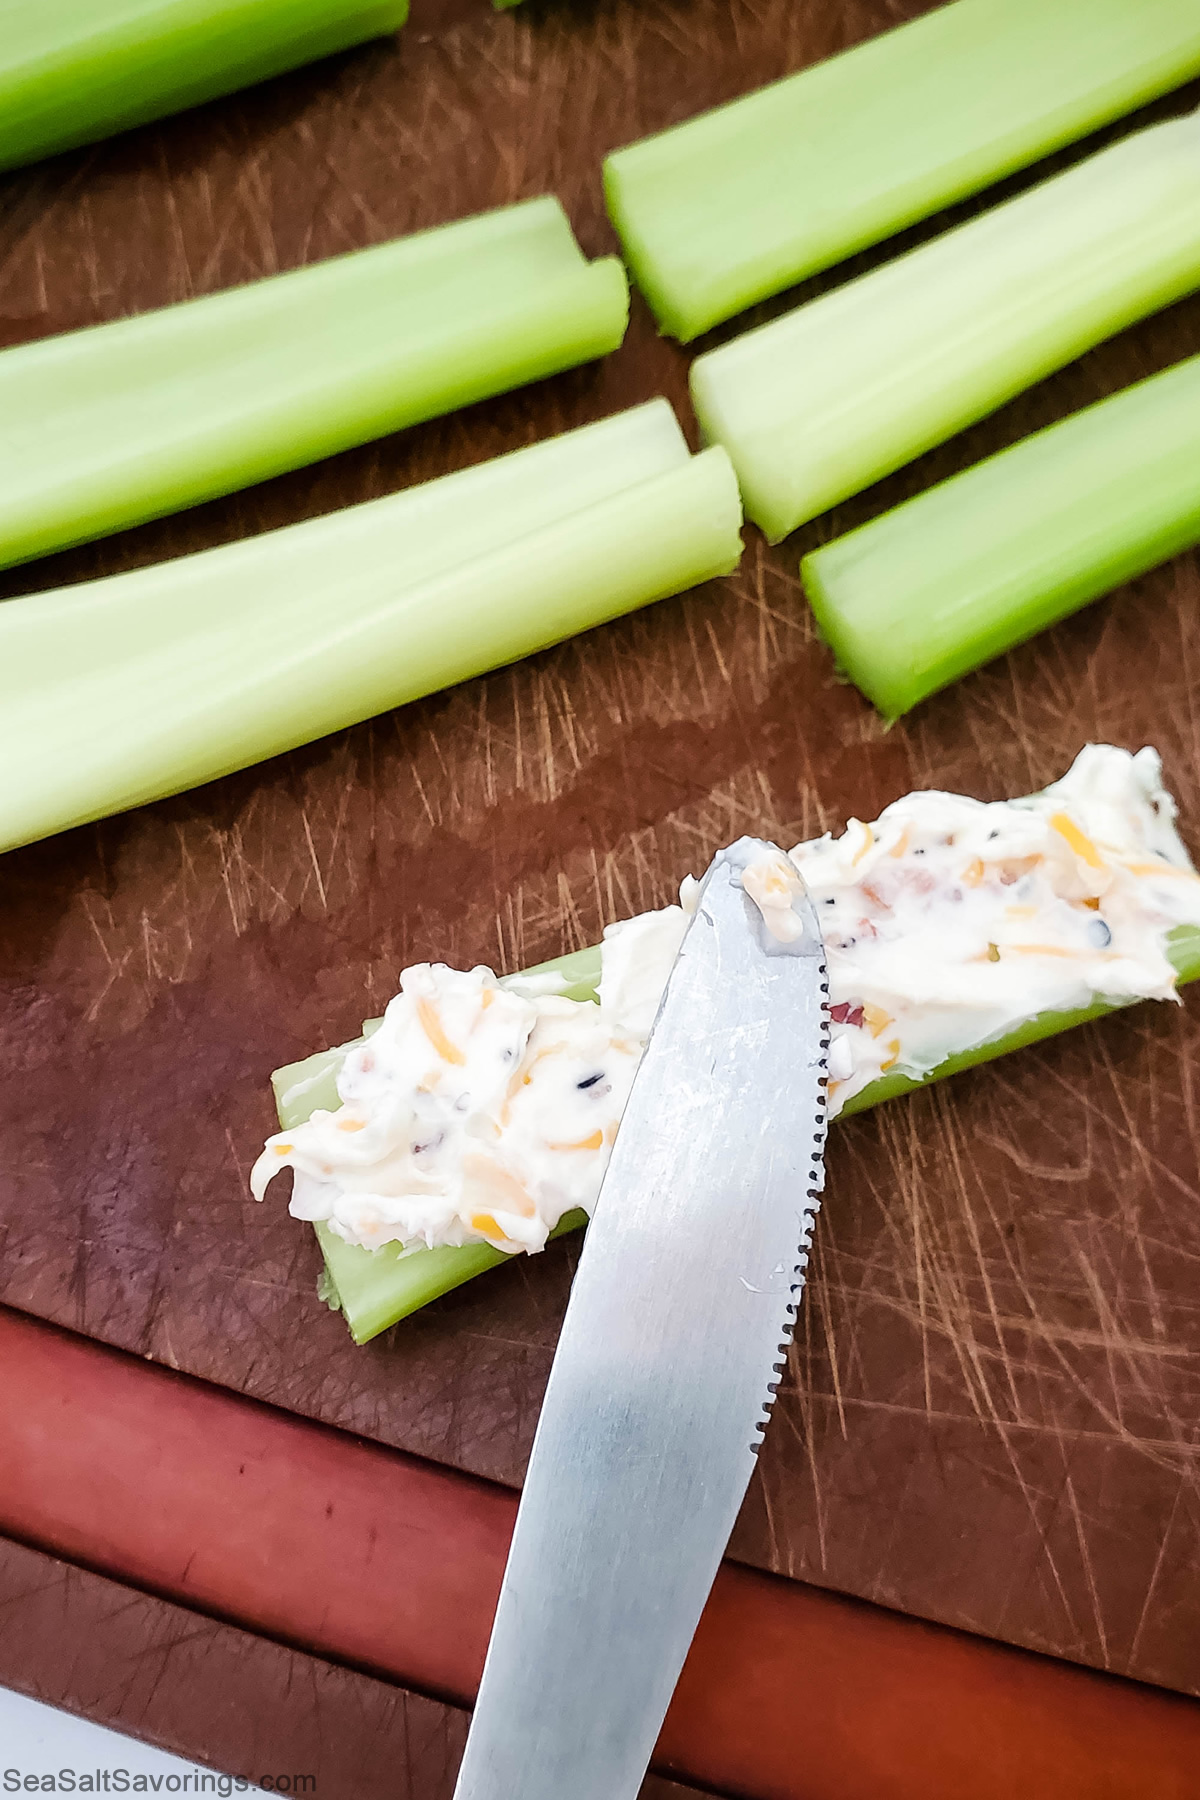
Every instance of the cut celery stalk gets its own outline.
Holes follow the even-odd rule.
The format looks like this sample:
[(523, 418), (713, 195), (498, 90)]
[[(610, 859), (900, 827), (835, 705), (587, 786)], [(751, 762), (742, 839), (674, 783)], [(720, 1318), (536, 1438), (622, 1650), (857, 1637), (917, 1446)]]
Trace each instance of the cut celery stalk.
[(800, 566), (810, 604), (840, 667), (889, 719), (893, 720), (933, 692), (1085, 604), (1200, 540), (1200, 363), (1198, 356), (1080, 412), (905, 503), (806, 557)]
[(222, 95), (402, 26), (407, 15), (407, 0), (0, 0), (0, 169), (16, 166), (111, 134)]
[(691, 377), (694, 403), (707, 437), (731, 451), (748, 514), (774, 540), (959, 431), (1099, 341), (1200, 285), (1200, 116), (1190, 115), (1131, 137), (992, 211), (787, 315), (697, 359)]
[(741, 509), (731, 465), (720, 450), (691, 457), (668, 402), (659, 401), (390, 497), (172, 562), (82, 585), (7, 601), (0, 608), (0, 848), (9, 848), (79, 823), (185, 789), (514, 659), (737, 566)]
[[(363, 1344), (433, 1300), (510, 1259), (507, 1253), (482, 1244), (417, 1250), (404, 1254), (394, 1243), (370, 1252), (344, 1242), (322, 1222), (314, 1225), (325, 1261), (328, 1282), (356, 1342)], [(554, 1239), (585, 1227), (588, 1215), (577, 1210), (566, 1215), (550, 1235)]]
[(1090, 0), (1082, 12), (1078, 0), (957, 0), (825, 62), (608, 156), (604, 169), (607, 201), (635, 277), (665, 331), (685, 341), (753, 303), (950, 204), (1200, 72), (1200, 14), (1190, 0)]
[(617, 258), (586, 262), (558, 200), (543, 197), (151, 313), (8, 349), (0, 354), (0, 565), (19, 562), (222, 494), (419, 421), (605, 354), (622, 342), (629, 292)]
[[(355, 1342), (363, 1343), (463, 1282), (508, 1260), (506, 1253), (481, 1245), (402, 1252), (394, 1245), (372, 1251), (345, 1243), (322, 1222), (314, 1226), (324, 1254), (328, 1278)], [(837, 1117), (842, 1119), (1121, 1008), (1126, 1004), (1098, 1000), (1091, 1007), (1072, 1012), (1044, 1012), (1002, 1036), (948, 1058), (923, 1079), (895, 1073), (882, 1076), (852, 1099)], [(321, 1052), (276, 1071), (271, 1077), (281, 1129), (293, 1129), (320, 1107), (333, 1111), (340, 1103), (335, 1081), (352, 1043)], [(540, 966), (537, 972), (559, 970), (570, 984), (565, 990), (570, 998), (595, 1001), (600, 972), (600, 951), (597, 946)], [(1200, 978), (1200, 929), (1180, 926), (1168, 939), (1168, 954), (1182, 983)], [(572, 1212), (561, 1223), (554, 1236), (586, 1223), (584, 1215)], [(381, 1021), (371, 1020), (364, 1029), (368, 1035)]]

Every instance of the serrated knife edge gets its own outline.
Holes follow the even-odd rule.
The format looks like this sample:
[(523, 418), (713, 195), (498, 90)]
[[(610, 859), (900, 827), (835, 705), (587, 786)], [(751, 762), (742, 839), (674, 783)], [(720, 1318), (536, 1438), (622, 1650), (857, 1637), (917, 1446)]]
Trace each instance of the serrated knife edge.
[(628, 1104), (574, 1284), (540, 1419), (456, 1800), (633, 1800), (750, 1477), (790, 1343), (821, 1186), (828, 1040), (827, 987), (819, 927), (806, 895), (796, 901), (805, 936), (792, 946), (775, 941), (740, 881), (755, 859), (782, 855), (773, 846), (745, 838), (717, 856), (706, 876)]

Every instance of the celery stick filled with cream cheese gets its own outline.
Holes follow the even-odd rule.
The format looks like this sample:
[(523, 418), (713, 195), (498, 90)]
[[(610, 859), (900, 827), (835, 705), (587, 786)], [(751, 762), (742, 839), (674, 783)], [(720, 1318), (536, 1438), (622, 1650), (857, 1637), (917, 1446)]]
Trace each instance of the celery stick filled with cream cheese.
[[(1157, 753), (1092, 745), (1061, 780), (1033, 797), (993, 803), (937, 791), (912, 793), (890, 805), (873, 825), (852, 820), (843, 833), (796, 846), (783, 866), (746, 871), (745, 886), (768, 922), (784, 917), (789, 883), (801, 876), (823, 921), (832, 1013), (829, 1097), (831, 1117), (1007, 1048), (1085, 1014), (1144, 998), (1173, 999), (1179, 975), (1200, 974), (1200, 882), (1176, 831)], [(408, 968), (379, 1028), (339, 1057), (336, 1108), (317, 1108), (268, 1141), (251, 1177), (257, 1198), (285, 1167), (295, 1171), (291, 1210), (350, 1247), (400, 1246), (407, 1255), (454, 1246), (485, 1246), (502, 1253), (540, 1250), (560, 1221), (594, 1206), (637, 1065), (692, 907), (696, 883), (687, 879), (678, 904), (612, 925), (604, 935), (595, 1000), (568, 997), (554, 971), (499, 979), (486, 967), (460, 972), (435, 963)]]

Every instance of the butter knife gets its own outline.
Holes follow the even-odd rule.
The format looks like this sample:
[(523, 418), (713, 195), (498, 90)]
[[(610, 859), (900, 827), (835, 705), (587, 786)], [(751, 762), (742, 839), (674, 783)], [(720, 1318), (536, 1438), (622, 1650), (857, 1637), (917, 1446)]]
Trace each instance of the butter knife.
[(579, 1263), (540, 1418), (455, 1800), (635, 1800), (691, 1640), (749, 1482), (793, 1327), (823, 1178), (828, 994), (820, 927), (799, 876), (775, 846), (745, 837), (716, 857), (705, 877), (637, 1074)]

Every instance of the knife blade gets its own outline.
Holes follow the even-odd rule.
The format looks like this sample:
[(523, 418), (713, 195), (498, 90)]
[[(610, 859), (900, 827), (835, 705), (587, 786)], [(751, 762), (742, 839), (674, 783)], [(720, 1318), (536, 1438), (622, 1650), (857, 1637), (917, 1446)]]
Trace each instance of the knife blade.
[(775, 846), (747, 837), (717, 855), (706, 874), (635, 1079), (579, 1263), (538, 1426), (455, 1800), (634, 1800), (750, 1478), (794, 1323), (823, 1176), (828, 993), (820, 928), (799, 876)]

